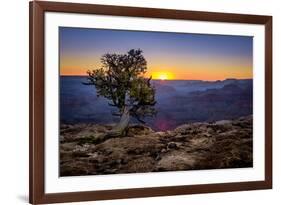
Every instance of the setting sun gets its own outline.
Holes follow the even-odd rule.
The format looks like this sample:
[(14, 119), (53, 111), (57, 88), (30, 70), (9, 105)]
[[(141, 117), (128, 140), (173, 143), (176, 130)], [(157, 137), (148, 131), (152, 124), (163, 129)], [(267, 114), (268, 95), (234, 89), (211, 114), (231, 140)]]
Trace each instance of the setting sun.
[(165, 80), (172, 80), (173, 78), (173, 74), (168, 72), (156, 72), (152, 74), (152, 78), (154, 79)]
[(167, 80), (168, 77), (166, 73), (162, 73), (164, 74), (159, 75), (159, 79), (163, 80)]

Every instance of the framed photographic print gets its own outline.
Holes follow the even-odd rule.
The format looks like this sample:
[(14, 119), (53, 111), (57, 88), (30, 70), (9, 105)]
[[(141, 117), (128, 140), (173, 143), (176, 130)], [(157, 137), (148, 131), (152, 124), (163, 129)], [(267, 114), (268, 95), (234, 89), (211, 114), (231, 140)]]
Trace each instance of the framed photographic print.
[(272, 185), (272, 17), (268, 16), (144, 8), (33, 1), (30, 5), (30, 203), (48, 203), (158, 196), (263, 189), (270, 189)]

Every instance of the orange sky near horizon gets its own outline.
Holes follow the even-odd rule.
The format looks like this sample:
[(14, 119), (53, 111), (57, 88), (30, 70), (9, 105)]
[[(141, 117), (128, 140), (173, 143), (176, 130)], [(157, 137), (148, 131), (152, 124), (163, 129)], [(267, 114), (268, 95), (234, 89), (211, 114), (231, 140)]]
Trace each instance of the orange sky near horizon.
[[(248, 65), (248, 67), (244, 67), (241, 62), (241, 65), (237, 64), (233, 65), (230, 63), (225, 62), (213, 63), (215, 62), (203, 63), (190, 62), (185, 65), (172, 65), (172, 63), (166, 63), (156, 64), (158, 63), (152, 64), (148, 63), (147, 68), (147, 72), (145, 73), (145, 77), (149, 77), (152, 76), (152, 79), (161, 79), (161, 76), (166, 76), (166, 80), (210, 80), (208, 81), (223, 80), (228, 78), (245, 79), (250, 79), (254, 77), (252, 72), (251, 65)], [(82, 76), (87, 75), (87, 70), (98, 69), (100, 66), (99, 59), (89, 58), (79, 58), (61, 58), (60, 65), (60, 75), (65, 76)]]

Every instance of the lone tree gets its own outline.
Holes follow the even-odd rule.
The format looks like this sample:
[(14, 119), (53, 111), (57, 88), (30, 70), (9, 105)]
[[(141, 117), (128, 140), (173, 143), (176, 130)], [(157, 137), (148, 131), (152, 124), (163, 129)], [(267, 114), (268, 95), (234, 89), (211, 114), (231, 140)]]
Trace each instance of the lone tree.
[(125, 54), (106, 54), (101, 57), (101, 62), (102, 66), (98, 69), (96, 69), (87, 72), (88, 76), (88, 81), (87, 85), (94, 85), (96, 89), (98, 97), (102, 96), (106, 98), (110, 101), (108, 104), (117, 108), (117, 112), (111, 113), (115, 116), (119, 116), (121, 121), (108, 133), (98, 136), (102, 140), (113, 137), (117, 137), (122, 135), (126, 135), (130, 119), (132, 117), (136, 119), (141, 123), (145, 123), (144, 118), (148, 116), (153, 116), (157, 113), (154, 107), (156, 103), (155, 98), (155, 90), (151, 83), (151, 77), (146, 79), (143, 75), (147, 69), (147, 63), (140, 49), (132, 49)]

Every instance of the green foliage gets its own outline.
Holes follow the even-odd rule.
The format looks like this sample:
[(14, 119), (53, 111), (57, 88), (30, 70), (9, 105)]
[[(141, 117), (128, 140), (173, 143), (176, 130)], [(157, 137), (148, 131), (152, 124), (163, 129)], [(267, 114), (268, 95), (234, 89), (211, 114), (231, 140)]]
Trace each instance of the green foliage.
[(118, 108), (118, 112), (112, 114), (120, 116), (123, 114), (125, 107), (129, 110), (129, 115), (144, 123), (143, 119), (147, 116), (153, 116), (157, 113), (154, 107), (156, 103), (155, 98), (155, 88), (150, 84), (151, 78), (148, 79), (143, 76), (147, 69), (147, 63), (140, 49), (133, 49), (124, 54), (106, 54), (101, 57), (101, 68), (92, 70), (87, 72), (89, 76), (87, 85), (94, 85), (97, 91), (97, 95), (105, 97), (111, 101), (110, 106), (114, 106)]

